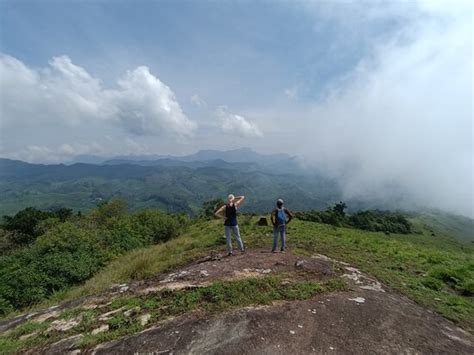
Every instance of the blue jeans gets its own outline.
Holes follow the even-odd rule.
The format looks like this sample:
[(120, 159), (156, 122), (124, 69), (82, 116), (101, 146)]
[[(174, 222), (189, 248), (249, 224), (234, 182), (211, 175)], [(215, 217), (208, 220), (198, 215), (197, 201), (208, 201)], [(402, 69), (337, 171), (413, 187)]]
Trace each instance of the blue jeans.
[(228, 253), (232, 253), (232, 249), (231, 232), (233, 233), (235, 238), (236, 238), (238, 246), (241, 251), (244, 251), (244, 247), (240, 234), (239, 227), (240, 226), (237, 225), (233, 226), (225, 226), (225, 231), (227, 246), (227, 251)]
[(273, 244), (272, 251), (276, 251), (278, 244), (278, 238), (280, 235), (281, 239), (281, 251), (284, 251), (286, 247), (286, 227), (285, 225), (281, 225), (279, 226), (274, 226), (273, 231)]

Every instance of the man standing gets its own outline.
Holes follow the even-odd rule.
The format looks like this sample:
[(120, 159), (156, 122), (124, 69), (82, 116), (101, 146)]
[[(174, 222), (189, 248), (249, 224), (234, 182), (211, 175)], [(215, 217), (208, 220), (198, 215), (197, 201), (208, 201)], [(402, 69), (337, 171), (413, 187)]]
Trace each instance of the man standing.
[[(286, 246), (286, 225), (293, 219), (293, 214), (285, 207), (283, 207), (283, 203), (284, 203), (282, 199), (278, 199), (276, 205), (277, 203), (277, 208), (274, 209), (271, 214), (271, 219), (273, 226), (273, 243), (272, 252), (275, 253), (278, 245), (278, 237), (280, 234), (281, 240), (281, 252), (284, 253)], [(288, 215), (288, 220), (286, 219)]]
[(228, 203), (217, 210), (214, 214), (218, 217), (224, 217), (224, 225), (227, 244), (227, 248), (228, 256), (232, 256), (232, 249), (231, 232), (236, 239), (239, 248), (242, 253), (245, 251), (243, 243), (241, 238), (238, 224), (237, 219), (237, 210), (244, 201), (246, 196), (240, 196), (236, 197), (231, 193), (228, 197)]

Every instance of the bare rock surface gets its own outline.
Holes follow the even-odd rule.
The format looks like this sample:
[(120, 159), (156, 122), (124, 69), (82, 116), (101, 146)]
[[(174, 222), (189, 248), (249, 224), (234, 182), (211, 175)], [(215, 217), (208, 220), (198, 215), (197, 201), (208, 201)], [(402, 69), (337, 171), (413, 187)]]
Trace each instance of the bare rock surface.
[[(359, 289), (359, 290), (319, 296), (307, 301), (285, 302), (274, 306), (247, 308), (228, 313), (208, 319), (202, 319), (186, 316), (147, 330), (139, 334), (100, 345), (93, 350), (95, 354), (131, 354), (135, 353), (192, 354), (381, 354), (473, 354), (474, 340), (472, 336), (443, 318), (426, 310), (404, 297), (390, 293)], [(354, 302), (354, 299), (364, 299), (363, 303)]]
[[(474, 354), (474, 337), (448, 320), (422, 307), (387, 287), (374, 278), (348, 264), (320, 255), (301, 257), (288, 252), (283, 254), (259, 250), (250, 250), (245, 253), (229, 257), (214, 253), (183, 268), (158, 275), (154, 278), (128, 284), (114, 285), (108, 293), (66, 303), (0, 323), (0, 332), (7, 332), (26, 321), (49, 322), (51, 331), (62, 332), (75, 328), (79, 323), (80, 318), (62, 319), (61, 314), (65, 309), (80, 306), (85, 310), (93, 309), (101, 323), (91, 333), (98, 334), (110, 332), (107, 322), (113, 316), (136, 317), (141, 325), (150, 327), (137, 334), (127, 336), (83, 350), (78, 350), (78, 343), (85, 334), (72, 336), (64, 335), (64, 339), (40, 349), (31, 349), (25, 353), (61, 354), (69, 353), (122, 354), (334, 354)], [(266, 277), (273, 275), (283, 275), (285, 282), (298, 278), (314, 281), (324, 281), (334, 278), (342, 278), (348, 282), (349, 290), (319, 295), (307, 301), (282, 301), (266, 306), (247, 307), (206, 317), (199, 313), (188, 314), (158, 323), (138, 306), (128, 310), (123, 307), (111, 310), (107, 307), (113, 299), (126, 293), (144, 296), (165, 289), (179, 289), (191, 287), (205, 287), (217, 281), (236, 280), (251, 277)]]

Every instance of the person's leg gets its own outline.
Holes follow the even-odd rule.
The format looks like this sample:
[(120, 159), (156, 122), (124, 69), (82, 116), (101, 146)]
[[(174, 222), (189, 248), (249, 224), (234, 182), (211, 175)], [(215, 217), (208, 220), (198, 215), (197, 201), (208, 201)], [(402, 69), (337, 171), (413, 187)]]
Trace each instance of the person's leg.
[(279, 227), (275, 226), (273, 228), (273, 241), (272, 252), (275, 252), (278, 244), (278, 228)]
[(227, 250), (228, 254), (230, 254), (232, 253), (232, 249), (231, 232), (231, 227), (227, 226), (225, 226), (225, 230), (226, 240)]
[(281, 251), (285, 251), (286, 247), (286, 225), (285, 227), (284, 225), (280, 227), (281, 241)]
[(237, 225), (233, 227), (233, 231), (239, 248), (242, 252), (244, 251), (244, 247), (240, 234), (239, 226)]

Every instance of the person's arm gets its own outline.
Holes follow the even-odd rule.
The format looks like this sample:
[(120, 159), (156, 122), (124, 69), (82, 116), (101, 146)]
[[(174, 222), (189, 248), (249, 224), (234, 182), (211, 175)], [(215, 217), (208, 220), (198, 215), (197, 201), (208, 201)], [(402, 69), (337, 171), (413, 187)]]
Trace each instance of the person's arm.
[(275, 227), (276, 223), (276, 209), (273, 209), (271, 213), (271, 217), (270, 215), (272, 225), (274, 225)]
[(289, 219), (288, 220), (286, 223), (288, 224), (293, 219), (293, 215), (291, 211), (290, 211), (286, 208), (285, 207), (285, 212), (287, 215)]
[(240, 205), (244, 202), (245, 198), (245, 196), (239, 196), (235, 198), (235, 202), (234, 203), (236, 207), (236, 208), (240, 207)]
[(224, 205), (220, 207), (214, 214), (215, 216), (219, 218), (223, 218), (224, 217), (223, 213), (225, 209), (226, 206)]

